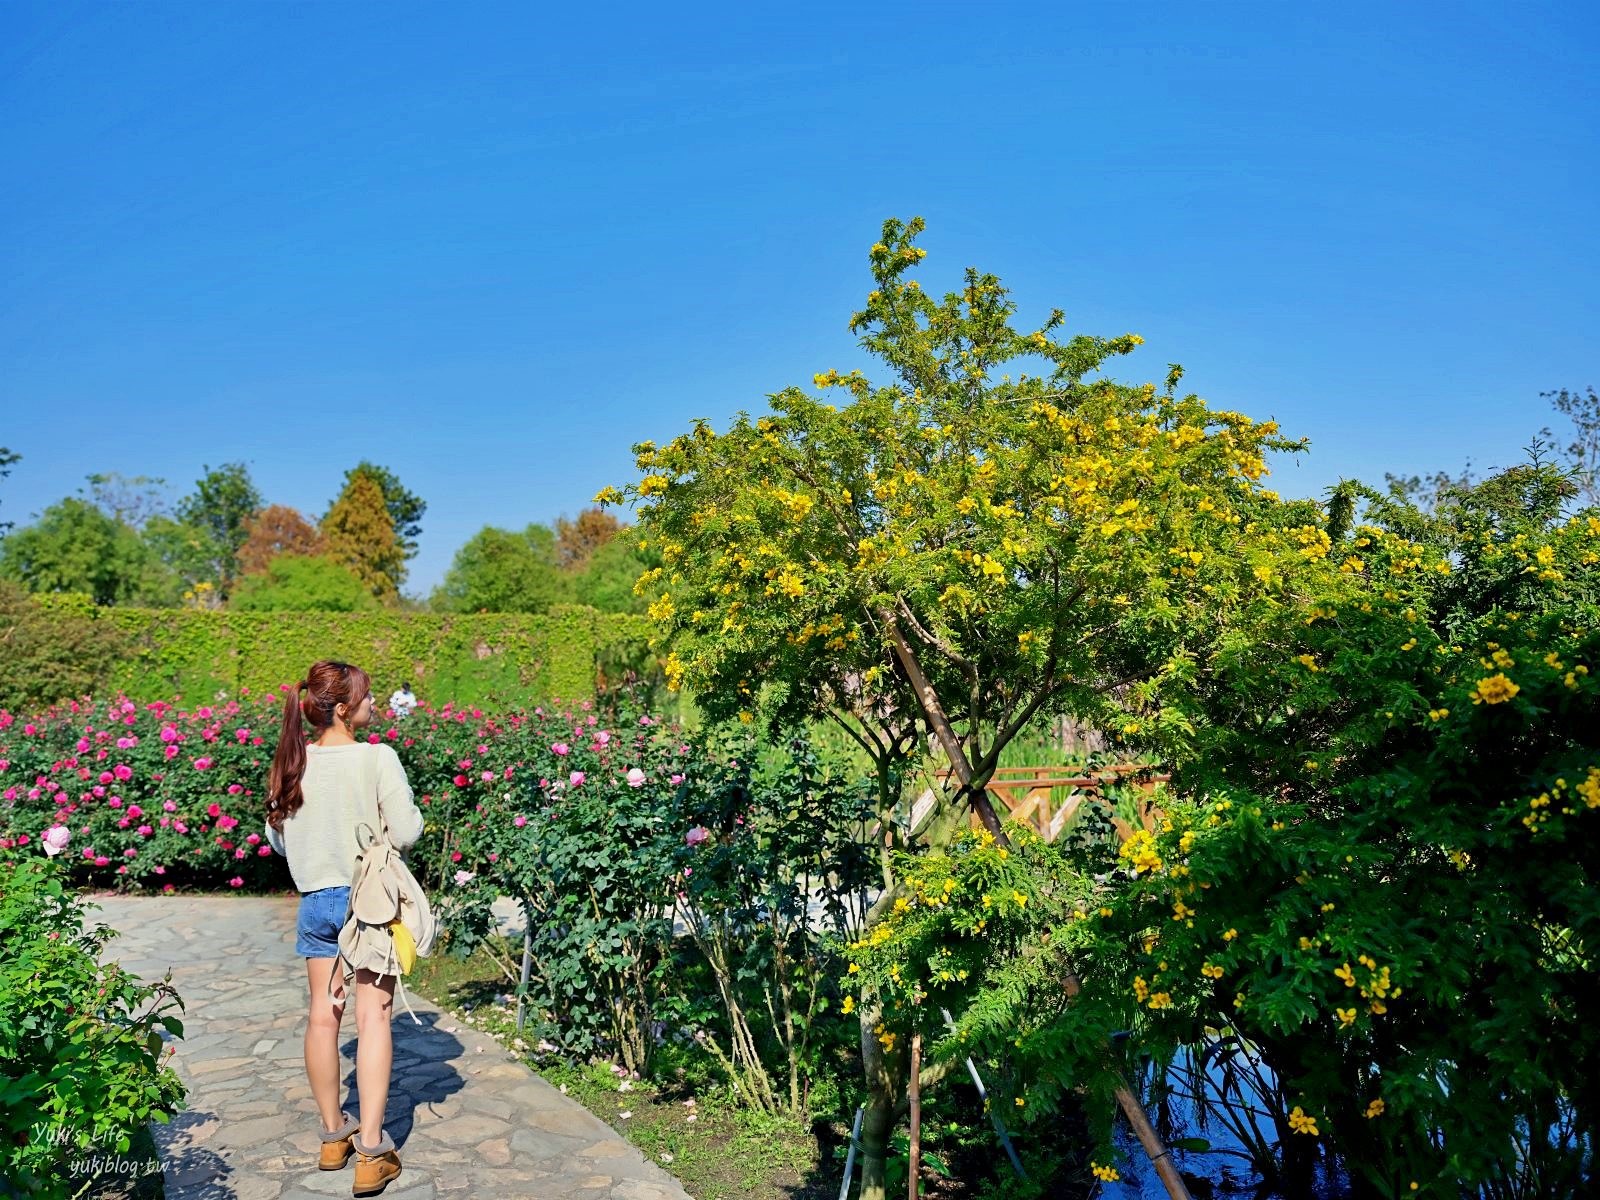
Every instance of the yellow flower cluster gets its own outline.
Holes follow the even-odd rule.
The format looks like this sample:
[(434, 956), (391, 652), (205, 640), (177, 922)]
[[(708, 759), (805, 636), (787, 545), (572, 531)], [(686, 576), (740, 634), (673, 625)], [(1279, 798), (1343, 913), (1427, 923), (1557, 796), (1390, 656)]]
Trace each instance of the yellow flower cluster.
[(1320, 1135), (1316, 1118), (1305, 1113), (1302, 1107), (1297, 1104), (1289, 1115), (1289, 1123), (1293, 1132), (1315, 1137)]
[(1368, 1119), (1373, 1119), (1383, 1115), (1386, 1109), (1386, 1102), (1381, 1098), (1376, 1098), (1370, 1102), (1365, 1111), (1364, 1116)]
[(1091, 1163), (1091, 1172), (1096, 1179), (1102, 1182), (1115, 1182), (1120, 1180), (1120, 1174), (1114, 1166)]
[(1149, 831), (1141, 830), (1122, 844), (1119, 850), (1119, 857), (1127, 861), (1136, 875), (1146, 872), (1160, 872), (1163, 868), (1163, 862), (1156, 850), (1154, 837)]
[(1520, 690), (1519, 686), (1502, 673), (1497, 673), (1479, 680), (1470, 696), (1474, 706), (1481, 703), (1496, 704), (1508, 701), (1517, 695)]

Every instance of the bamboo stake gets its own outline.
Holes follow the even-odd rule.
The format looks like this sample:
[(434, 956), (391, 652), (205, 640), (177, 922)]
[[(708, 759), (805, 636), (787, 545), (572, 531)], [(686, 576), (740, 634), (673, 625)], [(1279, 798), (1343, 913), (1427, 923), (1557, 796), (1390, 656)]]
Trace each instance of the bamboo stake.
[(920, 1032), (914, 1032), (911, 1041), (911, 1057), (908, 1090), (910, 1110), (909, 1117), (910, 1124), (908, 1158), (908, 1200), (918, 1200), (920, 1188), (921, 1148), (921, 1110), (920, 1077), (922, 1057), (922, 1037)]

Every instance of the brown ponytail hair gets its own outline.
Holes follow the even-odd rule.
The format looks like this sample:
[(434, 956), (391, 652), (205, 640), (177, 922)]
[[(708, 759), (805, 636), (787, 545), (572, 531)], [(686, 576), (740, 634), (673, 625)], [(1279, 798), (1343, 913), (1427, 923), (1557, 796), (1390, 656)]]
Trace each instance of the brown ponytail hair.
[(353, 713), (370, 692), (370, 678), (362, 669), (347, 663), (321, 659), (312, 665), (306, 676), (286, 698), (279, 742), (269, 772), (267, 808), (269, 824), (281, 832), (284, 820), (298, 811), (304, 801), (301, 784), (306, 764), (306, 723), (317, 736), (334, 723), (336, 706), (342, 703)]

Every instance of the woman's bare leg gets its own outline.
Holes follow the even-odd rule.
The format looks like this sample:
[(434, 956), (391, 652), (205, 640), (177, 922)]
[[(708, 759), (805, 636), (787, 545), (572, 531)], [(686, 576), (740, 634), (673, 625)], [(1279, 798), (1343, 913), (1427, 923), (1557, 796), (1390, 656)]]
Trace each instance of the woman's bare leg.
[(383, 1137), (383, 1124), (392, 1070), (392, 1043), (391, 1032), (392, 1006), (396, 980), (394, 976), (379, 976), (365, 968), (356, 970), (356, 1011), (358, 1038), (357, 1061), (357, 1084), (360, 1101), (360, 1144), (370, 1147), (377, 1146)]
[(338, 981), (332, 1000), (327, 994), (329, 979), (333, 972), (335, 958), (306, 958), (310, 1000), (310, 1012), (304, 1040), (305, 1065), (309, 1082), (325, 1131), (333, 1132), (345, 1124), (340, 1103), (340, 1064), (338, 1041), (345, 1000), (343, 983)]

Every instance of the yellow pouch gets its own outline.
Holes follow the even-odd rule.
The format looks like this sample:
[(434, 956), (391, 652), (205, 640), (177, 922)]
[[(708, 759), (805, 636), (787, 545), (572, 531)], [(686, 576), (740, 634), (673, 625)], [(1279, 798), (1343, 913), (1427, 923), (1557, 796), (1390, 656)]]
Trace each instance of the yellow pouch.
[(416, 949), (413, 937), (400, 919), (396, 918), (388, 924), (392, 934), (395, 955), (401, 974), (407, 974), (413, 969), (416, 958)]

